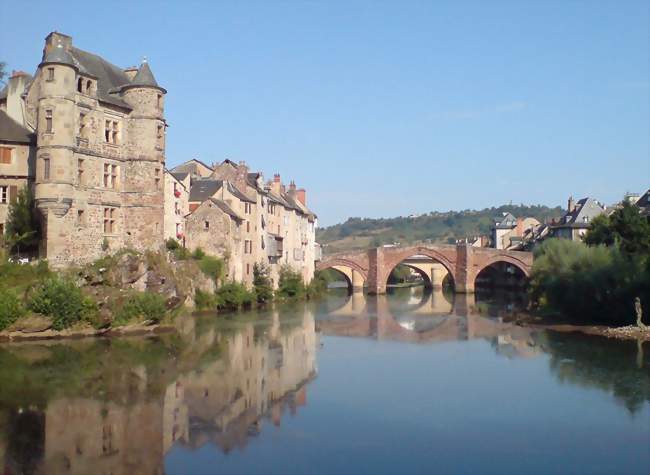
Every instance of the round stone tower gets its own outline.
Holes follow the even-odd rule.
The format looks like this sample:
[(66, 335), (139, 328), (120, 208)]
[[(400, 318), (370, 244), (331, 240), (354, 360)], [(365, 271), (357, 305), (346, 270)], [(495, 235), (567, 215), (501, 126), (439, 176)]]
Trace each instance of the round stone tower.
[(37, 79), (40, 90), (37, 111), (37, 148), (35, 190), (36, 205), (43, 217), (43, 245), (41, 256), (61, 256), (65, 254), (65, 241), (62, 237), (73, 231), (68, 225), (67, 214), (72, 204), (74, 195), (73, 184), (73, 171), (77, 168), (72, 164), (75, 142), (75, 86), (78, 69), (64, 45), (60, 41), (55, 45), (49, 45), (44, 52), (44, 56), (37, 72)]
[(126, 170), (124, 184), (124, 206), (126, 232), (124, 245), (138, 249), (150, 249), (163, 244), (163, 234), (164, 204), (163, 198), (165, 151), (165, 136), (166, 122), (164, 118), (164, 97), (166, 90), (158, 85), (149, 66), (148, 62), (144, 60), (133, 80), (121, 88), (122, 99), (132, 107), (128, 122)]

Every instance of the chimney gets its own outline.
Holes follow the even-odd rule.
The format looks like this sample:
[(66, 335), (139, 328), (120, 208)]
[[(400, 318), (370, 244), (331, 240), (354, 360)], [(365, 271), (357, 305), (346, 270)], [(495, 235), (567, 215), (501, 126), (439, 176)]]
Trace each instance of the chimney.
[(124, 72), (127, 76), (130, 82), (131, 81), (132, 81), (137, 73), (138, 71), (138, 67), (136, 66), (132, 66), (125, 69), (124, 68)]
[(281, 183), (280, 174), (275, 173), (277, 174), (274, 174), (273, 183), (272, 181), (271, 188), (272, 192), (279, 195), (280, 194), (284, 191)]
[(280, 181), (280, 174), (276, 174), (278, 173), (274, 174), (274, 183), (280, 183), (281, 179)]
[(291, 194), (295, 193), (296, 189), (296, 185), (294, 181), (292, 179), (289, 186), (289, 191)]
[(299, 188), (301, 189), (296, 190), (296, 196), (299, 202), (300, 201), (305, 207), (306, 205), (306, 190), (303, 188)]
[(43, 52), (42, 60), (44, 60), (47, 53), (52, 49), (56, 47), (60, 44), (67, 50), (71, 47), (72, 43), (72, 37), (55, 31), (49, 34), (45, 39), (45, 46)]
[(572, 196), (570, 196), (568, 200), (567, 209), (568, 213), (572, 213), (575, 209), (575, 204), (574, 200)]

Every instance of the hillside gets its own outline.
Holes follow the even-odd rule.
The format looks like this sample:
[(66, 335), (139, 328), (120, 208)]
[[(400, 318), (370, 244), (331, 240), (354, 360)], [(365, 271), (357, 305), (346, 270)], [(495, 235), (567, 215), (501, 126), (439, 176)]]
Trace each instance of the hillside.
[(419, 242), (452, 243), (461, 238), (489, 233), (495, 218), (508, 211), (516, 217), (534, 217), (541, 222), (551, 218), (559, 218), (563, 213), (563, 209), (559, 207), (552, 208), (540, 205), (531, 206), (519, 205), (504, 205), (497, 208), (487, 208), (479, 211), (475, 210), (440, 212), (432, 212), (414, 217), (403, 217), (372, 219), (366, 218), (350, 218), (343, 223), (317, 230), (317, 241), (323, 245), (323, 250), (326, 254), (357, 249), (364, 249), (398, 242), (403, 245)]

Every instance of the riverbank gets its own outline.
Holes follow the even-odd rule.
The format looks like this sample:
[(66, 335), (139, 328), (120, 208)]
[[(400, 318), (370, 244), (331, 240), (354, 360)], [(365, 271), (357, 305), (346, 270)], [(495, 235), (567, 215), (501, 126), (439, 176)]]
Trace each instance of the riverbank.
[(527, 314), (516, 314), (511, 321), (513, 324), (529, 328), (547, 330), (565, 333), (571, 333), (575, 332), (584, 334), (617, 339), (621, 340), (650, 341), (650, 326), (644, 329), (631, 325), (615, 327), (605, 325), (587, 324), (577, 324), (572, 322), (568, 319), (554, 315), (554, 316)]

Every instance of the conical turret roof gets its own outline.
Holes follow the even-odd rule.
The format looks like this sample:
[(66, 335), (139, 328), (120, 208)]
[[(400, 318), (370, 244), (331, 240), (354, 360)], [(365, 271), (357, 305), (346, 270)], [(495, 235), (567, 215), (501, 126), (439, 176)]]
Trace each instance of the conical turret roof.
[(159, 86), (149, 66), (148, 62), (144, 60), (135, 76), (131, 82), (124, 87), (152, 87), (160, 89), (164, 92), (166, 92), (165, 89)]

